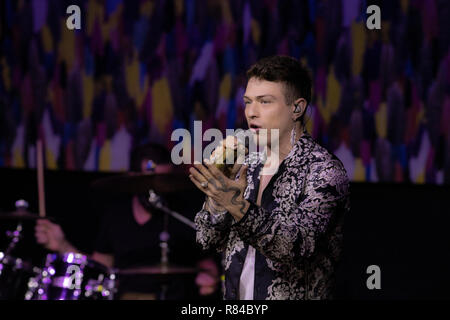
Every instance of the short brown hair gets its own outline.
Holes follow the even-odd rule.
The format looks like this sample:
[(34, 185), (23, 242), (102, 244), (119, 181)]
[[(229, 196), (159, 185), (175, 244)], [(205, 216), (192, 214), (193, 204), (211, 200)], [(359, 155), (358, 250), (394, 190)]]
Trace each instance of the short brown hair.
[[(248, 80), (255, 78), (284, 84), (285, 90), (285, 102), (289, 105), (294, 103), (297, 98), (304, 98), (309, 105), (311, 98), (312, 81), (308, 71), (298, 60), (292, 57), (280, 55), (275, 56), (265, 57), (256, 62), (246, 73)], [(301, 118), (305, 117), (303, 114)]]

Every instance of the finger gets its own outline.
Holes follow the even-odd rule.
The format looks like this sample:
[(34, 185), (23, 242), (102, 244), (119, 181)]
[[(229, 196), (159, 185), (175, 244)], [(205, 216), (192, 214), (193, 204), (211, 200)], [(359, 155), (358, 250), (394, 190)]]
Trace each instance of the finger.
[(40, 219), (38, 221), (37, 219), (36, 226), (43, 227), (45, 226), (45, 224), (44, 220)]
[(210, 258), (205, 258), (197, 263), (197, 267), (202, 269), (209, 270), (217, 270), (217, 266), (215, 262)]
[(242, 164), (237, 163), (235, 164), (234, 164), (233, 168), (232, 168), (230, 176), (234, 179), (235, 179), (235, 178), (242, 167)]
[(49, 235), (45, 232), (41, 231), (35, 231), (35, 235), (38, 236), (43, 236), (47, 237)]
[(53, 232), (57, 232), (60, 228), (60, 226), (56, 224), (52, 224), (48, 226), (48, 231)]
[(247, 181), (247, 176), (248, 166), (246, 165), (242, 167), (241, 170), (239, 181), (244, 182), (246, 183)]
[[(213, 179), (213, 175), (211, 174), (206, 166), (198, 162), (196, 162), (195, 161), (194, 166), (205, 178), (208, 182), (212, 177)], [(206, 164), (206, 161), (210, 161), (206, 159), (205, 160), (204, 160)]]
[(38, 219), (37, 223), (41, 225), (51, 225), (52, 223), (47, 219)]
[(40, 232), (45, 233), (47, 230), (47, 228), (43, 226), (36, 226), (35, 229), (36, 232)]
[(36, 237), (36, 242), (39, 244), (44, 244), (48, 243), (48, 239), (44, 237)]
[(45, 228), (49, 228), (53, 226), (54, 224), (49, 221), (50, 220), (44, 219), (40, 219), (37, 221), (37, 225), (41, 226)]
[[(217, 187), (218, 183), (219, 182), (210, 175), (209, 174), (210, 178), (208, 179), (200, 172), (195, 169), (196, 168), (190, 167), (190, 171), (192, 175), (196, 180), (202, 189), (203, 192), (205, 189), (209, 189), (209, 191), (213, 194), (217, 192)], [(202, 183), (206, 183), (204, 182), (208, 183), (208, 187), (206, 188), (202, 186)]]
[(196, 168), (195, 167), (191, 167), (189, 170), (190, 174), (194, 177), (195, 177), (196, 180), (201, 183), (203, 182), (207, 182), (207, 178)]
[(209, 286), (201, 286), (199, 290), (199, 294), (203, 296), (209, 295), (215, 292), (215, 287)]
[(46, 233), (40, 232), (35, 232), (35, 237), (38, 238), (48, 238), (48, 235)]
[(196, 283), (199, 285), (204, 286), (212, 286), (217, 282), (215, 278), (206, 273), (199, 273), (196, 279)]
[(214, 178), (220, 181), (225, 181), (225, 179), (228, 179), (217, 167), (206, 159), (205, 160), (205, 165)]
[(195, 184), (197, 188), (208, 196), (211, 197), (213, 196), (212, 192), (207, 188), (202, 187), (200, 182), (197, 180), (196, 179), (193, 175), (189, 175), (190, 180)]
[(37, 237), (41, 237), (46, 236), (46, 233), (42, 232), (35, 232), (35, 236)]
[(49, 242), (48, 241), (48, 237), (44, 234), (35, 234), (35, 235), (37, 242), (41, 244)]

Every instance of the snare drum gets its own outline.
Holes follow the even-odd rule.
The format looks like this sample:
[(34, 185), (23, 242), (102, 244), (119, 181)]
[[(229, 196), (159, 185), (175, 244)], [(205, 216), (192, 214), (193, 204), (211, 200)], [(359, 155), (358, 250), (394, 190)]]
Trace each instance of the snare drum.
[(112, 300), (115, 292), (115, 274), (105, 266), (90, 259), (85, 255), (74, 253), (67, 253), (63, 254), (48, 254), (46, 261), (45, 266), (40, 274), (36, 277), (30, 280), (28, 285), (29, 289), (25, 297), (26, 300)]
[(0, 251), (0, 300), (24, 300), (27, 290), (28, 280), (40, 272), (38, 268), (33, 267), (29, 262), (25, 261), (20, 258), (11, 256), (6, 256)]

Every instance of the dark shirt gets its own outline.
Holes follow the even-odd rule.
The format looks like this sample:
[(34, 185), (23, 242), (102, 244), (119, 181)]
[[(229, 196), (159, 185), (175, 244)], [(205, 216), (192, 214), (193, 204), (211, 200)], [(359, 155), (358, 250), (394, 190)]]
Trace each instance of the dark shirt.
[[(154, 266), (161, 262), (160, 234), (164, 229), (165, 218), (163, 213), (153, 208), (151, 219), (142, 225), (138, 224), (133, 215), (131, 198), (113, 200), (107, 205), (94, 250), (100, 253), (112, 254), (114, 258), (114, 267), (120, 270), (143, 266)], [(119, 292), (131, 292), (160, 293), (162, 284), (167, 284), (169, 288), (167, 299), (178, 299), (195, 293), (194, 282), (195, 274), (183, 275), (174, 275), (164, 277), (148, 275), (121, 275), (119, 271)], [(170, 237), (168, 241), (169, 247), (169, 263), (184, 266), (194, 266), (199, 258), (199, 249), (195, 242), (195, 230), (169, 216), (168, 221), (168, 230)]]

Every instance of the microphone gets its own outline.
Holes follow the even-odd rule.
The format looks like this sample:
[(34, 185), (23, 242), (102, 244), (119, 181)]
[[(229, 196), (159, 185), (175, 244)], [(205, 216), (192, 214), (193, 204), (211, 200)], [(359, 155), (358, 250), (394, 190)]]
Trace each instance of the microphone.
[[(220, 170), (228, 177), (230, 177), (232, 173), (232, 169), (235, 163), (239, 162), (243, 163), (245, 156), (248, 152), (249, 139), (245, 139), (245, 132), (243, 133), (239, 132), (234, 136), (230, 135), (223, 140), (219, 144), (214, 151), (209, 160)], [(252, 134), (251, 131), (247, 130), (250, 138)], [(229, 159), (232, 159), (231, 164)]]

